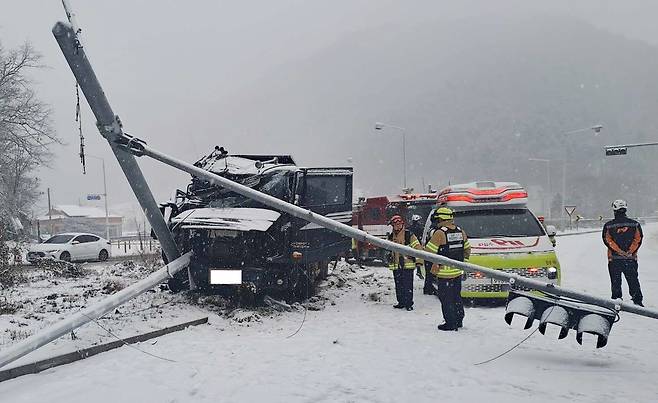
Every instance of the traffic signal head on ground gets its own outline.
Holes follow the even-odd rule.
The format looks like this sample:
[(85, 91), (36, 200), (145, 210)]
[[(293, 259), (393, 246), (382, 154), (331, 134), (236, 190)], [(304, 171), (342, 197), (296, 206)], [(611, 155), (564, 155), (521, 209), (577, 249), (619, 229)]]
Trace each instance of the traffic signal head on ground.
[(564, 339), (568, 334), (570, 329), (576, 330), (576, 341), (582, 345), (583, 333), (597, 335), (597, 341), (596, 347), (600, 348), (606, 345), (611, 328), (616, 318), (616, 313), (608, 309), (548, 295), (536, 295), (530, 292), (510, 291), (504, 320), (510, 325), (515, 314), (526, 318), (524, 329), (530, 329), (536, 319), (540, 320), (538, 330), (545, 335), (547, 325), (552, 324), (561, 328), (558, 339)]

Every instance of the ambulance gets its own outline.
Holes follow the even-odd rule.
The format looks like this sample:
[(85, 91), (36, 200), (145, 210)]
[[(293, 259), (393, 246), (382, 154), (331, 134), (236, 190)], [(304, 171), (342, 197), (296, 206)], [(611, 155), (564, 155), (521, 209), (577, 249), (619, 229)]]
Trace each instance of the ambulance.
[[(527, 207), (528, 193), (519, 183), (482, 181), (448, 186), (440, 191), (437, 198), (437, 207), (450, 207), (454, 212), (454, 222), (467, 233), (471, 247), (470, 263), (545, 282), (560, 285), (561, 276), (560, 267), (554, 248), (545, 228), (535, 215)], [(465, 272), (462, 285), (462, 297), (471, 299), (494, 298), (504, 298), (508, 296), (509, 286), (507, 282), (486, 277), (480, 272)], [(430, 215), (426, 222), (423, 242), (427, 241), (431, 228), (436, 225), (432, 220)]]

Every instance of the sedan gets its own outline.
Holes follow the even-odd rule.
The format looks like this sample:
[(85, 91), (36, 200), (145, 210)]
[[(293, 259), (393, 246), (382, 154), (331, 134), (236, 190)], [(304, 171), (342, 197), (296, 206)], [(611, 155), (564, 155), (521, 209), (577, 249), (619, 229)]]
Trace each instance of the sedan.
[(95, 260), (104, 261), (108, 259), (110, 255), (111, 245), (109, 241), (93, 234), (83, 233), (65, 233), (55, 235), (42, 243), (38, 244), (30, 245), (28, 249), (27, 260), (32, 263), (40, 259), (58, 259), (64, 261), (76, 261)]

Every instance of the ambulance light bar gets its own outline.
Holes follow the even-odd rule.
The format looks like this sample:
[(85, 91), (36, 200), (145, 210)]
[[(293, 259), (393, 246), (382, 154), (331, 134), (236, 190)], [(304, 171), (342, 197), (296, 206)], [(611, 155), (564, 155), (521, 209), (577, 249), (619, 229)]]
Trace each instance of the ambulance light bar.
[(523, 204), (527, 203), (528, 194), (524, 188), (515, 183), (503, 183), (486, 182), (486, 187), (481, 181), (474, 184), (454, 185), (446, 188), (440, 192), (437, 201), (438, 204), (442, 204), (456, 206), (466, 206), (476, 204)]

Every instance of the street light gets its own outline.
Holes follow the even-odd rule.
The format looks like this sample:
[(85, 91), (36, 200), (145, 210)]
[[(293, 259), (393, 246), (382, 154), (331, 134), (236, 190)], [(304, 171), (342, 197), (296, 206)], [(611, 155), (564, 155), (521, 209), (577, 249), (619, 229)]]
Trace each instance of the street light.
[(545, 205), (545, 210), (547, 210), (547, 217), (550, 221), (551, 217), (551, 208), (550, 204), (551, 184), (550, 169), (550, 165), (551, 159), (533, 158), (528, 158), (529, 161), (541, 162), (546, 163), (547, 173), (547, 187), (545, 193), (546, 194), (545, 199), (546, 207)]
[(101, 160), (102, 164), (103, 181), (104, 191), (103, 195), (104, 199), (105, 209), (105, 218), (106, 236), (106, 240), (110, 241), (109, 230), (109, 219), (108, 206), (107, 195), (106, 178), (104, 158), (87, 154), (86, 153), (86, 157), (88, 157)]
[(592, 130), (596, 136), (602, 131), (603, 125), (599, 125), (568, 131), (562, 133), (564, 137), (563, 141), (564, 147), (563, 159), (562, 176), (562, 203), (561, 220), (565, 219), (564, 215), (566, 211), (565, 212), (566, 196), (566, 176), (567, 154), (568, 149), (567, 145), (566, 136), (573, 134)]
[(402, 135), (403, 145), (403, 191), (406, 191), (407, 187), (407, 183), (406, 181), (407, 177), (406, 172), (406, 131), (404, 128), (379, 122), (376, 121), (374, 129), (377, 130), (383, 130), (386, 128), (396, 129), (400, 131)]

